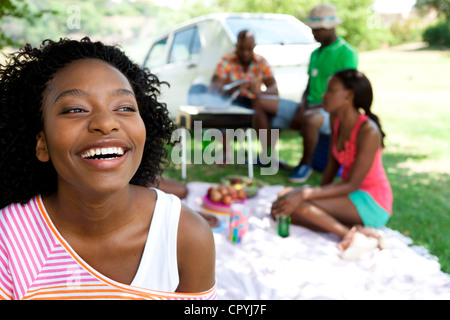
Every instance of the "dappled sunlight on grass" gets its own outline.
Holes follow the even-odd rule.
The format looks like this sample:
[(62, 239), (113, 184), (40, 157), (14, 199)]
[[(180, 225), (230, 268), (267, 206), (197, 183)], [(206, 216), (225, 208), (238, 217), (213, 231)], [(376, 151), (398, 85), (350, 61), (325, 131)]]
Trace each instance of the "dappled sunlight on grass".
[[(437, 172), (436, 168), (429, 168), (428, 172), (420, 172), (414, 168), (413, 164), (427, 157), (414, 155), (406, 153), (395, 153), (385, 152), (383, 156), (384, 165), (393, 190), (394, 198), (393, 211), (393, 215), (387, 226), (393, 229), (395, 229), (412, 238), (416, 244), (425, 246), (432, 253), (439, 256), (442, 269), (448, 273), (450, 270), (450, 257), (448, 254), (448, 245), (450, 242), (450, 235), (448, 230), (450, 230), (449, 207), (446, 195), (450, 189), (450, 174)], [(433, 232), (432, 241), (430, 241), (430, 232)]]

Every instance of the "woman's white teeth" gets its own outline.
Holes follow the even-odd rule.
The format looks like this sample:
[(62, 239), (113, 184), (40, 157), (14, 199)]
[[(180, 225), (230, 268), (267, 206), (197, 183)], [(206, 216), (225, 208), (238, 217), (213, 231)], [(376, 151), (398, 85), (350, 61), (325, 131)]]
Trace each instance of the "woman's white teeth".
[(83, 158), (87, 158), (106, 159), (111, 159), (116, 158), (122, 156), (125, 152), (123, 148), (119, 147), (111, 147), (107, 148), (99, 148), (91, 149), (87, 151), (80, 156)]

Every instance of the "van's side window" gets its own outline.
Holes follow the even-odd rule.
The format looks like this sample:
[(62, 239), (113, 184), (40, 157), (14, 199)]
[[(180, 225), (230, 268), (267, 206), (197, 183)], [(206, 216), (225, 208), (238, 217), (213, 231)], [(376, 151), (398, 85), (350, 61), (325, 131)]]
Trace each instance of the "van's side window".
[(200, 39), (198, 33), (197, 27), (193, 27), (177, 32), (174, 36), (174, 38), (169, 58), (169, 63), (175, 63), (186, 62), (191, 60), (199, 55), (201, 48)]
[(167, 38), (164, 38), (153, 45), (146, 60), (146, 67), (152, 68), (161, 66), (167, 63), (166, 58), (166, 56)]

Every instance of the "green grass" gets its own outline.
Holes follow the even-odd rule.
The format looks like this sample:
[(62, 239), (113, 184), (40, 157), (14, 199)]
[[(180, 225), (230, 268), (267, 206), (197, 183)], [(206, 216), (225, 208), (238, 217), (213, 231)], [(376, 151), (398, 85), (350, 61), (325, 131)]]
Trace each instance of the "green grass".
[[(387, 226), (411, 238), (414, 245), (424, 246), (432, 254), (438, 257), (443, 271), (450, 274), (450, 257), (449, 253), (450, 241), (450, 209), (448, 198), (450, 187), (450, 101), (448, 95), (450, 91), (450, 53), (445, 51), (431, 50), (409, 46), (402, 46), (397, 48), (360, 53), (360, 69), (371, 79), (375, 96), (373, 110), (381, 119), (383, 128), (387, 135), (383, 159), (387, 174), (392, 186), (394, 195), (393, 215)], [(247, 174), (247, 167), (243, 165), (218, 166), (214, 165), (188, 165), (186, 182), (193, 181), (220, 182), (221, 177), (230, 174)], [(302, 153), (301, 141), (298, 133), (291, 131), (282, 131), (279, 147), (281, 158), (292, 165), (296, 165)], [(261, 176), (258, 168), (254, 168), (254, 175), (270, 185), (294, 185), (288, 181), (289, 172), (281, 170), (274, 176)], [(181, 172), (179, 166), (171, 165), (166, 172), (165, 176), (181, 180)], [(316, 186), (320, 181), (321, 174), (315, 171), (307, 183)]]
[(387, 134), (385, 151), (383, 160), (394, 194), (393, 216), (388, 226), (412, 238), (415, 245), (422, 245), (438, 258), (443, 272), (450, 273), (450, 257), (449, 253), (450, 237), (450, 207), (448, 201), (450, 186), (450, 101), (448, 95), (450, 91), (450, 52), (404, 46), (398, 48), (361, 54), (361, 70), (367, 74), (371, 80), (374, 88), (375, 99), (373, 109), (381, 118), (383, 127)]

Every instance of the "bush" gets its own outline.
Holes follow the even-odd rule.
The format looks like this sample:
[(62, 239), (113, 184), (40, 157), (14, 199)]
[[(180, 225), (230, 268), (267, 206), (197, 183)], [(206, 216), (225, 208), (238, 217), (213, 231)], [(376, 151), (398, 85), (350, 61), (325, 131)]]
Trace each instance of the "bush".
[(391, 40), (390, 45), (396, 45), (409, 42), (414, 42), (421, 41), (423, 32), (423, 26), (420, 25), (421, 22), (419, 18), (411, 16), (405, 20), (396, 21), (390, 25), (389, 29), (392, 36)]
[(423, 34), (423, 40), (429, 43), (430, 46), (441, 46), (450, 47), (450, 21), (444, 20), (433, 26), (428, 27)]

